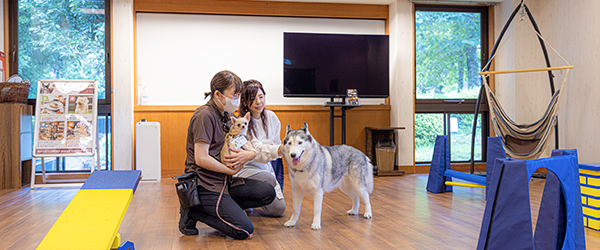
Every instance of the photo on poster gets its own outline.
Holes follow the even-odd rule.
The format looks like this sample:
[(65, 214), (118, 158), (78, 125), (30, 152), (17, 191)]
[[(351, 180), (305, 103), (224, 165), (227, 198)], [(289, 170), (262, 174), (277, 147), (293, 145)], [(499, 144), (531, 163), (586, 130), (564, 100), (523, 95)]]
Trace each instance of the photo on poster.
[(65, 108), (66, 98), (62, 95), (45, 95), (41, 96), (41, 104), (40, 111), (41, 109), (41, 114), (65, 114)]
[(50, 122), (46, 121), (42, 121), (39, 125), (39, 134), (38, 140), (41, 141), (59, 141), (63, 139), (64, 138), (64, 134), (65, 122), (63, 121), (54, 121)]
[(69, 121), (67, 124), (67, 135), (66, 139), (68, 140), (85, 141), (89, 140), (91, 137), (91, 129), (88, 122), (74, 121)]
[(93, 103), (92, 96), (86, 95), (71, 95), (67, 98), (69, 99), (68, 109), (68, 113), (71, 114), (79, 114), (81, 115), (92, 114), (92, 107)]
[(40, 93), (41, 94), (51, 94), (53, 92), (54, 88), (53, 84), (49, 82), (41, 82)]

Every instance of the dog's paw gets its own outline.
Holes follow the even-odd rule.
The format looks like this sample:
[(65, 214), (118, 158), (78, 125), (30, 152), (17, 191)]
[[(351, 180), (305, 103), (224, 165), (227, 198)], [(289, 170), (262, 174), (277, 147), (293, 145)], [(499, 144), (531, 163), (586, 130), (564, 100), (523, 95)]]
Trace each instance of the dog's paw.
[(290, 220), (284, 223), (285, 228), (286, 227), (294, 227), (296, 223), (294, 221)]
[(372, 218), (372, 213), (370, 212), (365, 212), (363, 216), (363, 217), (367, 219)]
[(348, 210), (347, 213), (349, 215), (357, 215), (358, 213), (358, 211), (356, 210), (350, 209), (352, 210)]
[(321, 227), (320, 223), (312, 223), (311, 228), (313, 230), (320, 230), (321, 228)]

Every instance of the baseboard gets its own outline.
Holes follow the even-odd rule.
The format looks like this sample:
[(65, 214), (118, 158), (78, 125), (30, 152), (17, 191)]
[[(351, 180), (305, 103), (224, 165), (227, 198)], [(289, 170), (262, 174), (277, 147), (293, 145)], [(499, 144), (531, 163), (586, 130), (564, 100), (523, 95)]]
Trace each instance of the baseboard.
[[(429, 173), (430, 168), (430, 164), (418, 164), (413, 166), (409, 165), (405, 166), (398, 166), (396, 167), (400, 170), (404, 170), (406, 174), (416, 174)], [(451, 164), (451, 168), (454, 170), (462, 172), (470, 172), (470, 164), (468, 163), (453, 163), (455, 164)], [(476, 163), (475, 166), (475, 173), (485, 173), (486, 171), (486, 163)]]
[[(60, 183), (83, 183), (89, 177), (90, 173), (46, 173), (46, 183), (53, 183), (51, 184)], [(42, 174), (40, 173), (36, 173), (35, 178), (35, 184), (44, 184), (42, 180)]]

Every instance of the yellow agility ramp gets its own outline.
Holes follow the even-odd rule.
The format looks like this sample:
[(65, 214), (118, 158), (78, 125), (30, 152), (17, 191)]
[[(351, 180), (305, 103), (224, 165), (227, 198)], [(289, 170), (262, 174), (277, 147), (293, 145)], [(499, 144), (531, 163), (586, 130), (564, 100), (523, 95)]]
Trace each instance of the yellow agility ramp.
[(141, 175), (138, 171), (133, 174), (129, 171), (94, 171), (63, 212), (37, 248), (41, 250), (46, 249), (96, 249), (100, 250), (115, 249), (133, 249), (133, 243), (127, 242), (119, 246), (121, 241), (118, 230), (127, 210), (138, 183)]

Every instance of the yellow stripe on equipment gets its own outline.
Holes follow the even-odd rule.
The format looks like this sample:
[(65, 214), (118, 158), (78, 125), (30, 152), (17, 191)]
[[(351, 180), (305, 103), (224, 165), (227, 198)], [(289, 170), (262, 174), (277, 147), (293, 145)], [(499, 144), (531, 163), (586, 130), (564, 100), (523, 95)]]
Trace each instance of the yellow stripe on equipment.
[(486, 186), (484, 185), (468, 183), (456, 182), (447, 181), (446, 180), (445, 185), (456, 186), (468, 187), (479, 188), (485, 188)]
[(118, 232), (119, 226), (123, 219), (133, 195), (133, 189), (93, 189), (85, 190), (81, 189), (75, 196), (50, 230), (37, 249), (110, 249)]

